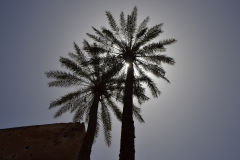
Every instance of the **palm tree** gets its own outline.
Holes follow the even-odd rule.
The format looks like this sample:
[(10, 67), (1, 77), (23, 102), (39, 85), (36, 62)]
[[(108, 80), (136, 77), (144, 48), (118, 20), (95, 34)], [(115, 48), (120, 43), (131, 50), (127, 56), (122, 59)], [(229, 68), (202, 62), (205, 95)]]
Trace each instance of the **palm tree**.
[[(103, 64), (103, 58), (99, 57), (94, 54), (94, 50), (87, 55), (83, 52), (81, 50), (75, 42), (74, 45), (75, 53), (69, 53), (69, 58), (60, 57), (61, 64), (69, 71), (52, 71), (46, 72), (46, 77), (54, 79), (48, 83), (50, 87), (73, 87), (77, 89), (77, 90), (67, 94), (56, 100), (50, 103), (49, 109), (53, 108), (57, 106), (61, 106), (59, 110), (54, 115), (55, 118), (60, 116), (64, 113), (68, 111), (72, 113), (75, 112), (73, 119), (74, 122), (83, 120), (85, 117), (85, 121), (88, 122), (87, 132), (82, 145), (79, 156), (79, 159), (84, 160), (90, 160), (91, 149), (95, 138), (98, 134), (100, 120), (102, 122), (106, 145), (107, 143), (108, 147), (111, 143), (111, 119), (109, 109), (110, 107), (118, 120), (121, 120), (122, 113), (118, 108), (112, 99), (114, 96), (116, 100), (117, 99), (122, 96), (121, 92), (122, 88), (122, 81), (123, 81), (121, 77), (116, 78), (114, 75), (118, 72), (116, 69), (117, 65), (108, 68), (108, 62), (113, 63), (113, 60), (105, 58)], [(142, 101), (144, 96), (144, 89), (140, 86), (139, 88), (135, 87), (136, 93), (139, 93), (139, 101)], [(144, 122), (140, 114), (140, 110), (136, 107), (134, 112), (139, 121)], [(101, 103), (101, 108), (99, 114), (98, 111), (99, 103)]]
[(154, 39), (158, 37), (161, 32), (162, 34), (162, 23), (149, 28), (147, 26), (148, 20), (149, 22), (149, 17), (145, 18), (137, 27), (137, 9), (135, 6), (130, 15), (125, 16), (123, 12), (121, 12), (120, 17), (120, 24), (118, 25), (110, 11), (107, 11), (106, 14), (110, 27), (110, 29), (103, 27), (100, 29), (93, 27), (95, 34), (86, 33), (87, 35), (97, 43), (95, 45), (91, 45), (85, 41), (84, 44), (84, 48), (89, 51), (93, 50), (97, 50), (98, 55), (99, 54), (108, 52), (108, 56), (114, 57), (121, 65), (118, 66), (120, 71), (122, 66), (128, 65), (127, 69), (124, 92), (123, 101), (122, 130), (121, 129), (120, 160), (135, 160), (135, 147), (134, 143), (135, 133), (133, 117), (133, 96), (134, 88), (133, 90), (135, 84), (144, 83), (149, 87), (153, 96), (157, 98), (160, 92), (156, 85), (153, 81), (145, 72), (149, 72), (158, 77), (162, 78), (168, 82), (170, 81), (165, 77), (165, 71), (160, 64), (165, 63), (172, 65), (175, 63), (174, 59), (163, 54), (161, 52), (165, 51), (165, 46), (177, 41), (174, 39), (167, 39), (153, 42)]

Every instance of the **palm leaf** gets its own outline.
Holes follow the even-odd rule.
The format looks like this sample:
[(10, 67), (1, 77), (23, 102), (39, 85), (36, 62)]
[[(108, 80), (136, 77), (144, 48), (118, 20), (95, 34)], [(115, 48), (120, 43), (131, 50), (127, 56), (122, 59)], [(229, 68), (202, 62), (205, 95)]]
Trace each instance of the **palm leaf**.
[(110, 11), (106, 11), (106, 15), (108, 20), (108, 22), (113, 31), (116, 31), (114, 32), (118, 33), (119, 29), (115, 20), (112, 15)]
[(144, 89), (141, 85), (141, 83), (138, 83), (136, 80), (133, 88), (133, 93), (134, 95), (137, 99), (139, 104), (141, 104), (146, 101), (149, 100), (149, 96), (148, 98), (145, 94), (145, 87)]
[(137, 30), (136, 34), (140, 34), (139, 33), (143, 31), (141, 30), (143, 30), (147, 27), (147, 23), (148, 23), (150, 18), (148, 17), (146, 17), (140, 24)]
[(149, 88), (151, 92), (154, 97), (158, 97), (158, 94), (159, 96), (161, 92), (159, 90), (156, 85), (152, 80), (152, 79), (145, 74), (138, 65), (135, 65), (137, 70), (138, 70), (138, 71), (140, 75), (141, 76), (135, 79), (135, 80), (139, 82), (146, 83)]
[(151, 56), (147, 56), (143, 58), (151, 62), (153, 62), (157, 64), (166, 63), (172, 65), (176, 64), (175, 63), (175, 60), (171, 57), (169, 57), (165, 55), (155, 55)]
[(109, 111), (107, 107), (103, 101), (101, 103), (101, 118), (103, 126), (104, 135), (105, 137), (105, 141), (108, 147), (109, 145), (110, 147), (111, 141), (111, 119)]
[(132, 12), (130, 16), (129, 14), (127, 18), (127, 23), (126, 30), (127, 32), (129, 45), (132, 46), (133, 34), (134, 34), (136, 29), (137, 13), (137, 9), (135, 6)]
[(60, 116), (64, 113), (70, 110), (72, 106), (72, 103), (68, 103), (64, 105), (55, 113), (54, 118), (56, 118)]
[(126, 20), (123, 12), (121, 12), (120, 15), (120, 25), (123, 36), (124, 35), (126, 34)]
[(163, 68), (159, 65), (149, 63), (145, 63), (142, 61), (138, 59), (136, 62), (147, 71), (149, 71), (153, 74), (158, 77), (166, 75), (165, 74), (165, 72)]
[(82, 51), (81, 50), (79, 46), (74, 42), (74, 47), (75, 51), (78, 56), (79, 61), (81, 62), (85, 62), (87, 58), (86, 57)]
[(81, 94), (86, 92), (86, 90), (78, 90), (67, 94), (66, 95), (61, 97), (61, 98), (54, 101), (50, 103), (49, 109), (50, 109), (56, 106), (61, 105), (67, 102), (72, 100), (77, 97), (81, 95)]
[(145, 122), (143, 118), (140, 113), (141, 111), (141, 109), (140, 108), (135, 106), (134, 104), (133, 107), (133, 114), (136, 119), (141, 123), (144, 123)]
[(134, 50), (138, 50), (140, 46), (142, 46), (148, 42), (154, 39), (155, 38), (162, 32), (161, 27), (163, 24), (159, 24), (157, 25), (156, 25), (149, 29), (143, 37), (144, 38), (138, 39), (138, 41), (134, 44), (133, 48)]
[(117, 106), (110, 98), (106, 98), (106, 102), (107, 104), (112, 110), (117, 119), (121, 121), (122, 119), (122, 113)]

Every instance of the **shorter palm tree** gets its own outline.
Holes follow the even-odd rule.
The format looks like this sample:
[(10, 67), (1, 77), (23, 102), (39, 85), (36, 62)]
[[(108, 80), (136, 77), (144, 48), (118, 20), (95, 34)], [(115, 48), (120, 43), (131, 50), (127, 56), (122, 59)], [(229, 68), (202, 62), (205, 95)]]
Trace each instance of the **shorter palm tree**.
[[(81, 121), (85, 118), (85, 120), (88, 124), (87, 131), (83, 144), (80, 151), (79, 158), (85, 160), (90, 160), (91, 149), (94, 141), (94, 137), (98, 135), (100, 121), (102, 122), (106, 145), (107, 143), (108, 147), (111, 143), (111, 118), (109, 108), (113, 111), (118, 120), (121, 120), (121, 112), (117, 106), (114, 102), (112, 98), (114, 97), (117, 99), (122, 96), (121, 92), (123, 89), (122, 82), (124, 82), (123, 77), (114, 77), (118, 72), (117, 65), (109, 67), (109, 63), (114, 61), (109, 58), (102, 58), (97, 56), (91, 52), (87, 55), (81, 51), (77, 44), (74, 44), (75, 53), (69, 53), (69, 58), (60, 57), (61, 65), (71, 72), (63, 71), (50, 71), (45, 73), (48, 78), (53, 78), (54, 80), (48, 83), (50, 87), (72, 87), (77, 88), (77, 90), (67, 94), (56, 100), (50, 103), (49, 109), (53, 108), (57, 106), (61, 106), (54, 116), (55, 118), (60, 116), (64, 113), (68, 111), (72, 113), (75, 112), (73, 119), (74, 122)], [(137, 119), (141, 122), (144, 122), (140, 114), (140, 109), (135, 106), (134, 112)], [(137, 88), (139, 95), (144, 95), (144, 88)], [(98, 114), (99, 106), (100, 102), (100, 111)], [(139, 97), (140, 101), (143, 98)]]

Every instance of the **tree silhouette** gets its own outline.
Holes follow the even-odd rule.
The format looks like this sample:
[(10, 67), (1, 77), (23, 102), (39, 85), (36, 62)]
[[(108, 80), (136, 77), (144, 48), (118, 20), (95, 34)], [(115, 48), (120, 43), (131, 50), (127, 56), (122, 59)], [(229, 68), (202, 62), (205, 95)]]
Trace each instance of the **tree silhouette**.
[(90, 45), (87, 41), (84, 41), (84, 49), (88, 51), (95, 50), (97, 55), (98, 54), (108, 53), (108, 56), (115, 58), (120, 65), (118, 65), (119, 71), (127, 64), (128, 64), (126, 76), (124, 93), (123, 100), (122, 131), (121, 129), (120, 160), (135, 160), (135, 147), (134, 143), (135, 133), (133, 117), (133, 104), (134, 86), (144, 83), (147, 85), (154, 97), (158, 97), (160, 91), (152, 79), (145, 73), (148, 72), (169, 82), (169, 81), (165, 76), (165, 71), (160, 64), (165, 63), (172, 65), (175, 63), (174, 59), (163, 54), (161, 52), (165, 51), (165, 46), (177, 41), (174, 39), (167, 39), (154, 42), (152, 41), (157, 38), (162, 31), (162, 24), (158, 24), (152, 27), (148, 28), (147, 25), (149, 17), (145, 18), (137, 27), (137, 9), (135, 6), (130, 15), (125, 16), (122, 11), (120, 15), (120, 22), (119, 26), (109, 10), (106, 14), (110, 28), (102, 27), (99, 29), (93, 27), (95, 34), (86, 33), (88, 36), (96, 42), (94, 45)]
[[(75, 112), (73, 119), (74, 122), (84, 120), (88, 123), (87, 132), (83, 142), (82, 149), (80, 150), (79, 159), (84, 160), (90, 160), (91, 149), (95, 138), (98, 134), (100, 122), (103, 126), (105, 141), (108, 146), (111, 144), (111, 119), (109, 109), (109, 107), (120, 121), (122, 114), (114, 102), (113, 98), (121, 100), (122, 95), (123, 85), (124, 79), (123, 81), (124, 76), (114, 77), (118, 72), (118, 66), (116, 65), (109, 67), (109, 63), (113, 63), (115, 59), (99, 57), (95, 54), (93, 49), (89, 54), (85, 54), (74, 42), (75, 53), (69, 53), (69, 58), (60, 57), (60, 61), (63, 67), (64, 67), (69, 71), (61, 71), (59, 70), (46, 72), (46, 77), (54, 79), (48, 83), (50, 87), (74, 87), (76, 90), (50, 103), (49, 109), (53, 108), (57, 106), (61, 106), (55, 114), (55, 118), (60, 116), (64, 113), (70, 111), (71, 113)], [(144, 97), (144, 90), (141, 86), (135, 88), (137, 94), (142, 96), (138, 96), (139, 101), (143, 101), (141, 97)], [(141, 117), (139, 108), (135, 107), (134, 110), (135, 117), (141, 122), (143, 122), (143, 118)], [(100, 111), (98, 114), (99, 103), (100, 103)]]

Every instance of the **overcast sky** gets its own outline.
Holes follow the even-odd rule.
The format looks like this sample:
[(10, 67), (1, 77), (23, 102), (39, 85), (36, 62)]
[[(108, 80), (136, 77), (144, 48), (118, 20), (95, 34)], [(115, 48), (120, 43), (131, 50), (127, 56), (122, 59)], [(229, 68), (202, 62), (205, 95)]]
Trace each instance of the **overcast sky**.
[[(105, 11), (109, 9), (118, 20), (120, 11), (130, 12), (135, 5), (138, 7), (138, 22), (150, 15), (150, 26), (160, 23), (164, 23), (163, 28), (164, 32), (159, 39), (169, 37), (177, 38), (178, 42), (167, 47), (167, 55), (175, 58), (177, 64), (173, 66), (164, 66), (171, 84), (155, 79), (163, 94), (157, 99), (153, 99), (141, 106), (146, 124), (135, 123), (136, 131), (136, 160), (240, 160), (240, 98), (239, 93), (240, 87), (239, 62), (240, 56), (239, 52), (240, 48), (239, 40), (240, 34), (239, 8), (240, 4), (237, 0), (141, 0), (94, 0), (79, 1), (63, 0), (42, 0), (36, 1), (28, 0), (0, 0), (0, 7), (0, 89), (0, 128), (7, 128), (21, 126), (63, 122), (68, 122), (72, 121), (72, 115), (67, 114), (57, 119), (53, 119), (54, 110), (48, 111), (49, 102), (65, 94), (66, 90), (54, 88), (48, 88), (44, 72), (53, 69), (61, 69), (58, 61), (60, 56), (66, 56), (68, 52), (73, 51), (73, 41), (81, 44), (86, 32), (92, 32), (91, 26), (97, 26), (107, 25)], [(113, 134), (112, 145), (109, 149), (104, 145), (103, 135), (99, 137), (94, 145), (92, 155), (92, 160), (118, 160), (121, 124), (114, 119), (113, 124)]]

